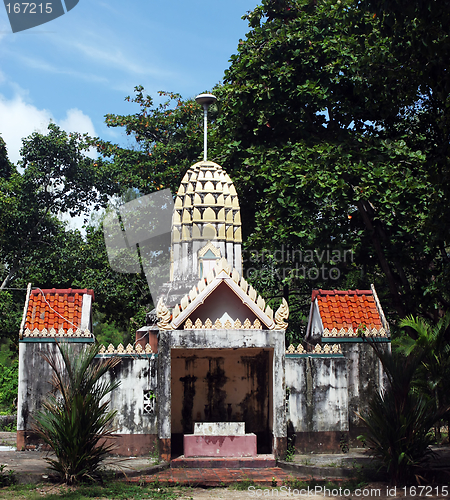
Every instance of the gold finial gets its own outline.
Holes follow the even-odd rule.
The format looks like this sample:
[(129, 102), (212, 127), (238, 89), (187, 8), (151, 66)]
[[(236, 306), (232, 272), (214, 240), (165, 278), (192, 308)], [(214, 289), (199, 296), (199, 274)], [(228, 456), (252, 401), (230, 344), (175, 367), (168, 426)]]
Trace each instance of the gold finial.
[(157, 324), (158, 327), (162, 330), (171, 330), (172, 328), (170, 324), (171, 316), (171, 314), (169, 310), (164, 303), (162, 297), (161, 297), (158, 302), (156, 309), (157, 318), (160, 320)]
[(275, 314), (275, 329), (282, 330), (286, 330), (288, 326), (287, 320), (289, 316), (289, 309), (288, 304), (285, 298), (283, 298), (282, 303), (278, 309)]

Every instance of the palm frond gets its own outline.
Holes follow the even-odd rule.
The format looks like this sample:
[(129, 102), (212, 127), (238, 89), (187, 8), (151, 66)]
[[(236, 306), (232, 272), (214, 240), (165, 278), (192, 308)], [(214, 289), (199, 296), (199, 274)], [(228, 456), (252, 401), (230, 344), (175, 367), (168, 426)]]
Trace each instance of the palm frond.
[[(35, 431), (41, 439), (53, 449), (56, 459), (48, 458), (49, 467), (56, 472), (69, 484), (85, 478), (94, 478), (102, 461), (115, 445), (106, 441), (113, 437), (112, 421), (117, 412), (109, 410), (109, 401), (105, 401), (105, 397), (121, 383), (101, 380), (106, 373), (120, 362), (120, 358), (116, 357), (105, 360), (94, 360), (100, 346), (94, 344), (77, 349), (73, 344), (58, 343), (58, 352), (42, 355), (54, 371), (51, 382), (55, 393), (47, 396), (42, 405), (42, 410), (35, 415)], [(61, 394), (59, 399), (55, 394)]]

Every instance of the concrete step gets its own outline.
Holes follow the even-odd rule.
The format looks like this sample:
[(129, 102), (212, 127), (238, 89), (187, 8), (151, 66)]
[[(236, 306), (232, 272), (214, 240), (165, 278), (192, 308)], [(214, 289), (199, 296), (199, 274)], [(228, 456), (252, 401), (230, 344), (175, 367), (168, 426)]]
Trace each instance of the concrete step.
[(276, 466), (276, 461), (273, 454), (269, 454), (265, 455), (258, 455), (254, 457), (241, 457), (237, 458), (233, 457), (196, 457), (194, 458), (181, 456), (174, 459), (170, 462), (171, 468), (187, 468), (191, 469), (206, 468), (220, 468), (235, 469), (248, 468), (252, 469), (263, 468), (271, 468)]

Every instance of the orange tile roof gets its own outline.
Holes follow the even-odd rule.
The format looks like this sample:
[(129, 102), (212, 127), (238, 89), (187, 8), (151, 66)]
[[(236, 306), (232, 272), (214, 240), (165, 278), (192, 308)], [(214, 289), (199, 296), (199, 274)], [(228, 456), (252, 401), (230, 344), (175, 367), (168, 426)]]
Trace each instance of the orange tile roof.
[(342, 291), (334, 290), (330, 291), (326, 290), (314, 290), (312, 294), (312, 301), (317, 300), (320, 315), (324, 329), (328, 329), (330, 331), (335, 328), (339, 331), (343, 328), (346, 330), (351, 327), (354, 331), (363, 326), (371, 330), (373, 329), (380, 330), (383, 325), (372, 290), (354, 290)]
[(81, 327), (83, 295), (88, 294), (94, 298), (94, 294), (93, 290), (83, 289), (54, 289), (33, 289), (30, 295), (26, 311), (26, 316), (24, 328), (34, 332), (37, 329), (40, 333), (45, 329), (49, 332), (53, 327), (57, 332), (63, 329), (66, 335), (70, 328), (74, 332)]

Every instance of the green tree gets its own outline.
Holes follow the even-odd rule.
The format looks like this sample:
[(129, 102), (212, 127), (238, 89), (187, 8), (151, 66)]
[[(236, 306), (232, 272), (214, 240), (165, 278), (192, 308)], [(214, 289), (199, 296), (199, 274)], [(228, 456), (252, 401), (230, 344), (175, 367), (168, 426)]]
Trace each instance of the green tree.
[(103, 234), (102, 219), (96, 224), (86, 227), (86, 240), (79, 249), (79, 256), (83, 263), (83, 271), (73, 283), (73, 286), (92, 288), (95, 292), (94, 308), (102, 320), (97, 326), (97, 333), (103, 325), (107, 331), (101, 333), (101, 338), (119, 339), (117, 335), (111, 337), (111, 329), (113, 325), (117, 328), (116, 332), (124, 332), (124, 336), (119, 341), (123, 343), (134, 342), (136, 330), (145, 324), (145, 314), (152, 308), (152, 301), (150, 292), (144, 273), (132, 274), (119, 273), (113, 270), (109, 263)]
[[(437, 143), (434, 122), (445, 123), (448, 106), (443, 101), (432, 107), (426, 97), (437, 93), (441, 80), (439, 74), (446, 71), (448, 28), (444, 20), (437, 31), (426, 15), (420, 29), (401, 30), (404, 43), (399, 45), (398, 38), (386, 29), (379, 15), (360, 1), (263, 0), (261, 5), (247, 16), (251, 30), (240, 44), (225, 75), (224, 85), (215, 90), (223, 104), (217, 122), (218, 132), (231, 147), (227, 151), (226, 164), (240, 191), (250, 239), (255, 245), (268, 244), (275, 248), (283, 239), (300, 248), (346, 244), (355, 251), (355, 259), (361, 268), (376, 268), (379, 282), (384, 281), (398, 317), (417, 309), (429, 317), (439, 316), (439, 310), (448, 307), (448, 218), (437, 216), (442, 204), (448, 205), (447, 154), (440, 144), (449, 144), (445, 133)], [(414, 74), (406, 62), (412, 51), (408, 43), (420, 44), (423, 29), (429, 29), (427, 50), (416, 52), (414, 65), (427, 67), (431, 51), (436, 68), (435, 75)], [(441, 227), (436, 232), (436, 220)]]
[(105, 315), (97, 311), (93, 321), (94, 325), (93, 329), (93, 333), (97, 341), (101, 344), (107, 346), (110, 344), (117, 346), (121, 343), (127, 345), (127, 341), (126, 340), (128, 337), (127, 333), (118, 327), (114, 321), (110, 322), (106, 322), (104, 319)]
[[(98, 207), (107, 204), (109, 195), (116, 193), (119, 189), (110, 172), (86, 155), (91, 144), (88, 137), (64, 132), (54, 124), (49, 124), (47, 135), (36, 133), (23, 140), (22, 159), (16, 169), (8, 160), (4, 143), (0, 144), (0, 167), (3, 174), (0, 178), (0, 336), (12, 341), (11, 348), (17, 351), (19, 323), (22, 317), (27, 283), (44, 288), (67, 288), (78, 285), (83, 286), (83, 276), (87, 265), (83, 249), (86, 245), (80, 231), (67, 229), (67, 225), (59, 219), (60, 214), (78, 215), (90, 207)], [(5, 291), (12, 286), (13, 290)]]
[(13, 346), (17, 346), (19, 329), (21, 317), (23, 313), (23, 306), (24, 298), (21, 302), (22, 294), (3, 290), (0, 293), (0, 335), (1, 343), (10, 346), (10, 340), (13, 344), (12, 349), (15, 350)]
[(1, 290), (11, 284), (26, 262), (33, 259), (35, 252), (45, 253), (45, 249), (54, 248), (55, 244), (54, 237), (62, 227), (55, 217), (60, 214), (68, 213), (72, 216), (79, 215), (90, 206), (95, 208), (101, 205), (106, 205), (109, 196), (117, 192), (116, 185), (104, 168), (100, 169), (95, 161), (86, 156), (89, 145), (88, 137), (75, 134), (68, 134), (55, 125), (50, 123), (47, 135), (33, 133), (29, 138), (24, 139), (21, 151), (22, 159), (19, 163), (19, 169), (11, 168), (8, 175), (0, 181), (1, 220), (4, 222), (1, 235), (0, 262), (4, 265), (1, 271)]
[[(427, 245), (440, 253), (440, 259), (424, 260), (422, 264), (433, 269), (435, 274), (433, 283), (427, 287), (426, 292), (431, 295), (436, 294), (436, 289), (443, 289), (448, 281), (448, 269), (449, 257), (448, 244), (450, 208), (448, 202), (449, 197), (450, 155), (450, 76), (447, 69), (447, 62), (450, 56), (449, 24), (450, 20), (450, 2), (446, 0), (439, 2), (430, 2), (398, 0), (367, 0), (366, 5), (375, 12), (381, 32), (389, 41), (389, 49), (394, 57), (384, 63), (383, 76), (386, 82), (385, 87), (395, 80), (401, 96), (406, 96), (408, 104), (390, 125), (388, 132), (399, 131), (405, 133), (407, 144), (416, 144), (425, 153), (428, 187), (434, 193), (433, 202), (429, 204), (427, 216), (424, 221), (428, 237)], [(448, 310), (448, 300), (439, 302)], [(431, 318), (436, 324), (440, 311)]]
[(21, 257), (20, 266), (14, 275), (13, 290), (0, 289), (0, 339), (9, 339), (11, 351), (17, 351), (19, 338), (18, 334), (24, 306), (27, 284), (31, 283), (33, 287), (38, 286), (43, 289), (48, 288), (68, 288), (77, 286), (89, 287), (88, 283), (84, 286), (82, 278), (87, 264), (82, 252), (86, 244), (79, 230), (68, 230), (65, 224), (53, 216), (47, 218), (31, 247), (24, 251)]
[[(94, 142), (108, 168), (114, 171), (120, 186), (124, 191), (131, 188), (147, 194), (163, 188), (170, 188), (174, 193), (178, 189), (179, 183), (187, 168), (202, 158), (202, 144), (201, 140), (202, 124), (202, 110), (193, 99), (183, 100), (179, 94), (167, 92), (159, 92), (159, 97), (165, 97), (167, 101), (155, 106), (151, 97), (145, 94), (142, 86), (136, 86), (134, 97), (127, 96), (126, 100), (139, 106), (139, 111), (131, 115), (106, 115), (106, 124), (110, 127), (125, 127), (126, 134), (136, 139), (136, 147), (130, 149), (122, 148), (117, 145), (97, 139)], [(217, 111), (212, 110), (212, 117)]]
[[(211, 109), (209, 156), (225, 167), (237, 186), (242, 212), (244, 239), (247, 252), (266, 250), (272, 255), (281, 245), (300, 250), (352, 250), (353, 262), (338, 262), (341, 280), (300, 280), (288, 276), (274, 293), (292, 297), (290, 303), (299, 303), (295, 295), (308, 296), (312, 287), (346, 287), (365, 288), (373, 281), (392, 320), (417, 312), (434, 320), (450, 305), (447, 207), (449, 198), (447, 78), (448, 43), (447, 2), (426, 9), (414, 1), (402, 12), (403, 1), (321, 0), (262, 0), (261, 4), (246, 16), (250, 29), (225, 73), (224, 83), (210, 90), (218, 96), (218, 104)], [(122, 126), (137, 139), (137, 151), (128, 152), (107, 144), (100, 144), (111, 162), (121, 169), (126, 161), (137, 160), (123, 180), (132, 182), (147, 192), (166, 186), (175, 191), (186, 168), (201, 156), (201, 108), (188, 99), (176, 98), (156, 108), (139, 86), (133, 101), (142, 107), (136, 115), (107, 117), (110, 126)], [(268, 271), (267, 265), (261, 262), (255, 280)], [(391, 3), (396, 5), (394, 20), (388, 21)], [(306, 266), (317, 268), (317, 259)], [(301, 309), (306, 313), (307, 299)]]
[(18, 359), (12, 359), (8, 356), (9, 352), (5, 350), (1, 353), (2, 361), (7, 361), (7, 363), (0, 365), (0, 412), (6, 412), (6, 414), (12, 414), (16, 413), (16, 403), (18, 392)]

